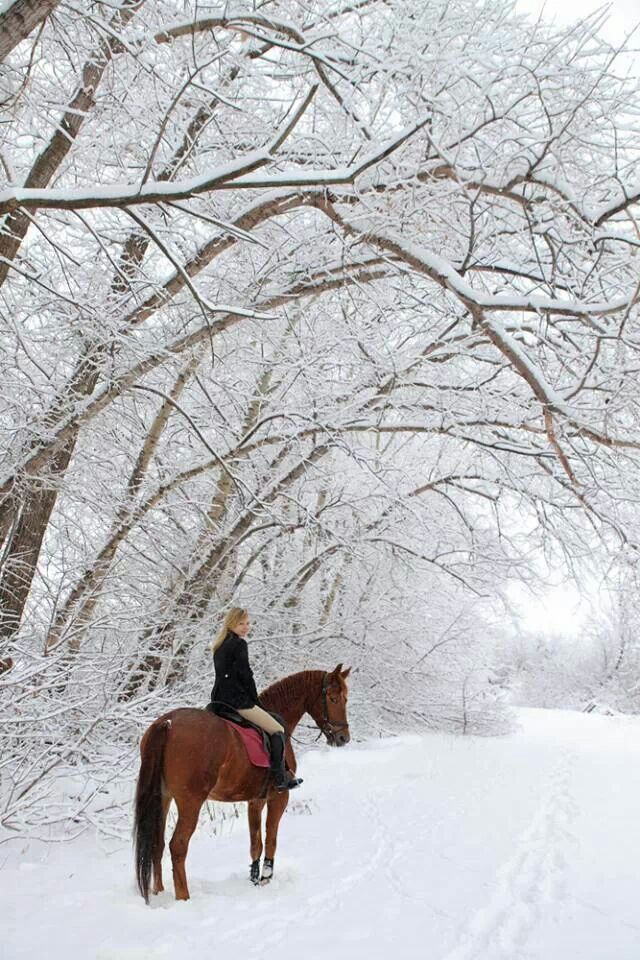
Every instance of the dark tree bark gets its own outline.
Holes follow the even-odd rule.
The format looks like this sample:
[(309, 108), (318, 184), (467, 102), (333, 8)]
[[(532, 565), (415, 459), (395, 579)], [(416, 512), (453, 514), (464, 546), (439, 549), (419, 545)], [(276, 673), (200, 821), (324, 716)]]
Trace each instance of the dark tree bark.
[(0, 14), (0, 61), (4, 60), (21, 41), (27, 38), (32, 31), (59, 5), (60, 0), (14, 0), (13, 4), (4, 12)]
[[(119, 46), (118, 41), (110, 37), (103, 41), (90, 59), (84, 65), (79, 89), (68, 106), (47, 146), (38, 156), (24, 183), (24, 188), (43, 188), (47, 187), (70, 151), (87, 116), (95, 105), (95, 93), (109, 62)], [(4, 283), (10, 269), (10, 265), (17, 253), (31, 223), (31, 218), (19, 209), (8, 216), (0, 242), (0, 258), (4, 258), (0, 263), (0, 286)], [(0, 60), (3, 40), (3, 18), (9, 17), (15, 6), (54, 7), (59, 0), (54, 3), (49, 0), (19, 0), (0, 19)], [(121, 29), (134, 16), (135, 10), (125, 7), (112, 18), (112, 24)]]
[[(19, 627), (39, 558), (40, 550), (57, 498), (59, 481), (64, 477), (74, 452), (79, 433), (77, 427), (53, 459), (49, 469), (50, 482), (45, 489), (38, 479), (30, 482), (19, 501), (12, 500), (20, 511), (20, 520), (14, 524), (12, 534), (5, 546), (0, 585), (0, 638), (12, 636)], [(75, 400), (92, 394), (100, 376), (101, 362), (109, 351), (109, 344), (105, 343), (86, 352), (79, 360), (72, 378), (50, 409), (46, 425), (52, 428)], [(125, 293), (128, 280), (142, 263), (149, 244), (149, 238), (133, 232), (123, 246), (119, 268), (111, 281), (114, 297)], [(215, 101), (197, 112), (174, 156), (159, 176), (159, 180), (170, 180), (200, 133), (215, 106)], [(63, 138), (54, 150), (58, 131), (29, 176), (49, 180), (71, 145)], [(0, 242), (0, 255), (14, 257), (28, 226), (28, 221), (21, 224), (19, 211), (11, 224), (11, 236)], [(7, 509), (2, 512), (1, 533), (11, 525), (11, 511)], [(102, 73), (96, 74), (97, 67), (91, 66), (94, 88)], [(73, 103), (89, 95), (86, 90), (81, 90)], [(0, 263), (0, 285), (6, 275)]]

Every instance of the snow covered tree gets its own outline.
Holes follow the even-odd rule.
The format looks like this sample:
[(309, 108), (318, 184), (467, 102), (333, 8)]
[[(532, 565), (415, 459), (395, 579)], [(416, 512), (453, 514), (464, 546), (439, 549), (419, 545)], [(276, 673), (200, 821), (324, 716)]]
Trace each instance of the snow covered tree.
[[(338, 657), (357, 666), (352, 693), (368, 723), (447, 722), (464, 727), (486, 684), (488, 607), (509, 578), (533, 576), (532, 555), (552, 544), (572, 562), (596, 549), (634, 559), (637, 549), (638, 229), (638, 83), (617, 72), (617, 54), (597, 36), (595, 19), (568, 30), (529, 23), (501, 0), (379, 0), (243, 3), (204, 8), (193, 0), (44, 3), (19, 25), (17, 1), (2, 13), (11, 30), (0, 52), (0, 85), (7, 122), (0, 125), (0, 161), (7, 181), (0, 191), (0, 446), (0, 653), (15, 755), (26, 748), (25, 727), (58, 715), (54, 757), (85, 755), (86, 737), (104, 738), (97, 714), (128, 744), (141, 716), (167, 700), (206, 697), (206, 646), (222, 608), (237, 598), (252, 607), (259, 640), (258, 670), (276, 662), (280, 672)], [(13, 767), (11, 817), (32, 776)]]

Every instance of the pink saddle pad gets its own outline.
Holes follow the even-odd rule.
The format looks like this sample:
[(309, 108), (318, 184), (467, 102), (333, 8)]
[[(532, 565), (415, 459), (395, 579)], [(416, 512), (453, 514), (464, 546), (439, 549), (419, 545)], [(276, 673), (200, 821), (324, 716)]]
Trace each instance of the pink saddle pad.
[(270, 758), (264, 746), (263, 738), (256, 729), (240, 726), (225, 718), (224, 722), (230, 725), (241, 737), (245, 745), (250, 762), (257, 767), (268, 768), (270, 765)]

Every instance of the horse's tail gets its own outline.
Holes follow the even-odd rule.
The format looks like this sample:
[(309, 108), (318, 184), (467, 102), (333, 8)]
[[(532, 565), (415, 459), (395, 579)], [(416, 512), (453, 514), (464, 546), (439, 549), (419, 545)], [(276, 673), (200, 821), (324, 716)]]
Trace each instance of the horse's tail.
[(171, 720), (155, 721), (145, 735), (142, 745), (141, 765), (136, 788), (134, 822), (134, 831), (136, 874), (138, 887), (147, 904), (153, 862), (163, 845), (164, 821), (162, 814), (162, 774), (165, 747)]

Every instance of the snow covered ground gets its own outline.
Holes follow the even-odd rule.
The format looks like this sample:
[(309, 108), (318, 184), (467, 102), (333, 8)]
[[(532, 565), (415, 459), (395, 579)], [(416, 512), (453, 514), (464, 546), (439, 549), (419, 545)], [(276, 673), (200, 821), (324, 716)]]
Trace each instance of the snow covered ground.
[(134, 889), (130, 848), (122, 845), (108, 849), (86, 836), (67, 844), (0, 848), (0, 902), (2, 906), (2, 957), (6, 960), (163, 960), (193, 960), (197, 957), (262, 958), (272, 955), (313, 960), (429, 958), (441, 960), (640, 960), (638, 878), (640, 859), (640, 720), (554, 711), (522, 711), (520, 732), (496, 740), (434, 735), (353, 744), (341, 750), (316, 747), (304, 755), (300, 770), (306, 778), (281, 826), (276, 876), (270, 886), (254, 889), (248, 882), (248, 837), (243, 817), (214, 838), (203, 825), (193, 839), (187, 864), (192, 900), (176, 904), (170, 888), (147, 907)]

